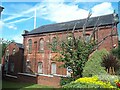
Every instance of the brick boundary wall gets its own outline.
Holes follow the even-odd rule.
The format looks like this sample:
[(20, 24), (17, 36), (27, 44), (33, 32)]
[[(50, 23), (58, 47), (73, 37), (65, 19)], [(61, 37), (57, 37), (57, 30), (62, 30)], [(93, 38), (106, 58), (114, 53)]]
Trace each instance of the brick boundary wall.
[(33, 83), (37, 84), (37, 77), (38, 76), (29, 74), (23, 73), (18, 73), (17, 78), (18, 76), (18, 80), (16, 81), (21, 82), (29, 83)]
[(35, 75), (24, 73), (18, 73), (17, 76), (8, 75), (4, 75), (3, 79), (10, 81), (17, 82), (30, 83), (32, 83), (46, 86), (51, 86), (57, 88), (62, 87), (60, 85), (60, 81), (61, 77), (60, 76), (50, 75)]
[(60, 86), (60, 81), (61, 77), (57, 76), (45, 76), (39, 75), (37, 78), (38, 83), (37, 81), (37, 83), (41, 85), (52, 86), (56, 88), (59, 88)]

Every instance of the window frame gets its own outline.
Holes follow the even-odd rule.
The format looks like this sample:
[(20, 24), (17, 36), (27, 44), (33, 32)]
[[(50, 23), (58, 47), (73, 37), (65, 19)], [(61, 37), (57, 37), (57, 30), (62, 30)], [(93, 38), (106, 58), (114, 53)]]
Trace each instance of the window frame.
[[(42, 74), (43, 72), (43, 63), (42, 62), (38, 62), (38, 74)], [(39, 68), (39, 64), (40, 66), (40, 71)]]
[(40, 38), (39, 43), (39, 52), (44, 52), (44, 39), (42, 38)]
[[(57, 72), (57, 66), (55, 62), (54, 62), (52, 63), (51, 64), (51, 74), (56, 74)], [(55, 67), (52, 66), (55, 65)]]

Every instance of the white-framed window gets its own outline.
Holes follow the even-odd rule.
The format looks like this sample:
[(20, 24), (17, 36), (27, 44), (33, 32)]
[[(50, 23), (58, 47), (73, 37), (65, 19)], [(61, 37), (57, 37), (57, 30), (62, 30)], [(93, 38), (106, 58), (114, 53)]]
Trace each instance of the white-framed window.
[(10, 72), (14, 72), (14, 63), (12, 61), (10, 64)]
[(52, 63), (51, 66), (51, 74), (56, 74), (56, 63)]
[(13, 56), (16, 52), (15, 47), (12, 52)]
[(44, 39), (42, 37), (39, 42), (39, 51), (44, 51)]
[(42, 73), (43, 69), (42, 71), (43, 68), (42, 67), (42, 62), (38, 62), (38, 73)]

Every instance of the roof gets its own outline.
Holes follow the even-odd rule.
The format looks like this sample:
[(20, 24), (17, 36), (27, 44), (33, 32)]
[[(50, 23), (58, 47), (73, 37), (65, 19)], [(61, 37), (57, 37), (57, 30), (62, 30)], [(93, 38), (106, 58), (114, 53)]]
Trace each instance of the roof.
[(15, 43), (19, 48), (24, 49), (24, 48), (23, 44), (19, 43)]
[[(81, 20), (76, 20), (72, 21), (59, 23), (46, 25), (41, 26), (25, 34), (22, 35), (24, 36), (29, 35), (40, 34), (47, 33), (56, 32), (67, 31), (68, 29), (68, 31), (73, 29), (73, 28), (76, 23), (76, 28), (74, 29), (82, 29), (84, 24), (86, 21), (86, 19), (79, 19)], [(94, 27), (96, 23), (97, 22), (98, 22), (97, 25), (102, 26), (108, 25), (112, 25), (114, 21), (113, 14), (110, 14), (108, 15), (99, 16), (95, 17), (91, 17), (88, 21), (86, 25), (86, 27)]]

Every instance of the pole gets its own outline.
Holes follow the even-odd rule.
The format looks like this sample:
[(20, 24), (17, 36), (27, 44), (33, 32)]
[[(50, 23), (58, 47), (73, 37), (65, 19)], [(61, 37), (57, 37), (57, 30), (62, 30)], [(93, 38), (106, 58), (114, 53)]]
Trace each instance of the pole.
[(36, 10), (35, 8), (34, 15), (34, 30), (36, 27)]

